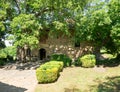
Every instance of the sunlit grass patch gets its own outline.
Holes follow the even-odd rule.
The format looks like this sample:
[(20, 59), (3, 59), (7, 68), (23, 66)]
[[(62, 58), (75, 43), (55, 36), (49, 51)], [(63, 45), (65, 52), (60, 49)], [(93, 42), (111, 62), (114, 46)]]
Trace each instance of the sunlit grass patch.
[[(65, 68), (61, 74), (59, 80), (58, 78), (57, 82), (50, 84), (41, 84), (37, 85), (35, 92), (54, 92), (52, 91), (57, 92), (69, 92), (67, 91), (72, 92), (118, 92), (120, 91), (118, 86), (120, 85), (120, 68), (119, 66), (117, 67), (106, 67), (108, 68), (101, 67), (89, 68), (73, 67), (69, 68)], [(110, 79), (113, 78), (115, 79)], [(111, 90), (113, 91), (110, 91)]]

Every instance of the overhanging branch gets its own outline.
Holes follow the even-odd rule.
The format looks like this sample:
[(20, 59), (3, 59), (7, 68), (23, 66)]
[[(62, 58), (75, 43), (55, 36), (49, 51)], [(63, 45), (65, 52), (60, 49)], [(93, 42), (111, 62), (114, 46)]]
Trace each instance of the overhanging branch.
[(35, 15), (36, 17), (40, 16), (44, 13), (46, 12), (55, 10), (55, 8), (53, 7), (49, 8), (45, 8), (38, 12), (32, 12), (36, 14)]
[(15, 3), (17, 8), (18, 8), (19, 13), (20, 15), (21, 11), (17, 0), (14, 0)]

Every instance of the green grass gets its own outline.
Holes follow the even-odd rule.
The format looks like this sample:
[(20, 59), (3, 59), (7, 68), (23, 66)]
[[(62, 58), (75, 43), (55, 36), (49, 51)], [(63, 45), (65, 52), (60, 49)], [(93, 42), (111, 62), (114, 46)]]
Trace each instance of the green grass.
[[(101, 51), (103, 52), (102, 55), (105, 59), (101, 61), (98, 62), (100, 66), (101, 67), (89, 68), (73, 67), (64, 68), (63, 72), (60, 75), (59, 80), (58, 78), (57, 82), (50, 84), (38, 84), (36, 87), (35, 92), (120, 92), (120, 62), (117, 61), (119, 60), (116, 60), (115, 56), (114, 56), (110, 54), (104, 52), (106, 51)], [(104, 66), (106, 67), (103, 67)]]
[(120, 92), (120, 66), (116, 66), (118, 67), (110, 67), (102, 68), (104, 67), (89, 68), (73, 67), (65, 68), (61, 74), (59, 80), (58, 78), (57, 82), (49, 84), (38, 84), (36, 87), (35, 92)]

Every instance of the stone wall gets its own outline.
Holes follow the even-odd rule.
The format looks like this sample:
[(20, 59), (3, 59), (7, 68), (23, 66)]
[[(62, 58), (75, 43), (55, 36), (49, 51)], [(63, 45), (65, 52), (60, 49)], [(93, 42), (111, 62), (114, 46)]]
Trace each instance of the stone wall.
[(91, 42), (82, 42), (80, 43), (80, 47), (75, 47), (75, 43), (69, 38), (65, 37), (63, 38), (59, 38), (55, 39), (49, 38), (47, 40), (40, 42), (39, 47), (39, 48), (32, 51), (32, 54), (39, 57), (39, 51), (41, 48), (46, 50), (46, 57), (56, 53), (57, 54), (65, 54), (69, 56), (70, 58), (75, 59), (82, 55), (89, 53), (93, 53), (93, 45), (92, 47)]

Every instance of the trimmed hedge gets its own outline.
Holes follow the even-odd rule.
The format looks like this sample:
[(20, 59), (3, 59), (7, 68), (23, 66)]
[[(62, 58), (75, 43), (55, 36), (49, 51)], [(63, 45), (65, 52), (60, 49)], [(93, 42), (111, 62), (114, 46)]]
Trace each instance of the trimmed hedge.
[(73, 59), (71, 59), (67, 56), (63, 54), (55, 54), (51, 55), (51, 60), (56, 61), (62, 61), (64, 63), (64, 67), (66, 67), (71, 66), (72, 60)]
[(94, 67), (96, 65), (96, 61), (95, 56), (96, 55), (88, 54), (86, 55), (85, 55), (80, 58), (80, 62), (82, 63), (82, 67), (91, 68), (89, 67)]
[(45, 70), (48, 69), (54, 68), (58, 68), (59, 71), (62, 71), (63, 67), (63, 62), (50, 61), (50, 62), (45, 63), (45, 64), (40, 66), (41, 68)]
[(45, 69), (38, 68), (36, 71), (36, 76), (39, 83), (48, 83), (55, 82), (57, 80), (58, 76), (58, 70), (59, 72), (58, 68), (54, 68), (43, 70)]
[(54, 82), (58, 79), (59, 75), (59, 72), (62, 71), (63, 67), (63, 62), (50, 61), (52, 62), (48, 62), (40, 66), (36, 71), (36, 76), (39, 83), (49, 83)]
[(96, 64), (96, 60), (95, 55), (91, 54), (87, 54), (83, 56), (77, 59), (79, 60), (76, 60), (75, 65), (77, 66), (81, 66), (87, 68), (94, 67)]
[(57, 62), (59, 61), (51, 61), (45, 64), (50, 66), (51, 65), (58, 66), (59, 68), (60, 73), (63, 69), (64, 63), (61, 61)]

